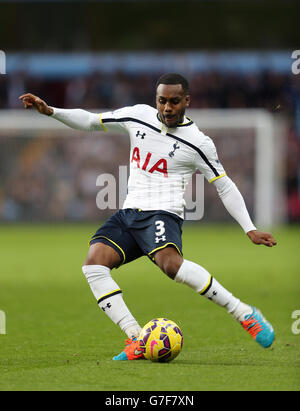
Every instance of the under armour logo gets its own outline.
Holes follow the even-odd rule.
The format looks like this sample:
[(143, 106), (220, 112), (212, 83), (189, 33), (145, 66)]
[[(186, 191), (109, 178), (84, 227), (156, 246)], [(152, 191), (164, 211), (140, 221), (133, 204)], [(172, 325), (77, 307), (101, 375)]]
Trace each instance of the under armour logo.
[(173, 143), (173, 151), (170, 152), (169, 155), (171, 158), (174, 157), (176, 149), (178, 149), (181, 147), (177, 144), (179, 143), (177, 141), (174, 145)]
[(216, 291), (213, 291), (212, 295), (209, 297), (207, 298), (210, 300), (212, 300), (215, 295), (216, 297), (217, 293)]
[(160, 237), (156, 237), (155, 239), (155, 243), (159, 243), (161, 241), (166, 241), (166, 236), (164, 235)]
[(104, 311), (108, 308), (111, 308), (111, 303), (107, 303), (107, 305), (103, 307), (101, 307), (104, 312), (106, 312)]
[(142, 133), (139, 131), (137, 131), (136, 136), (137, 137), (139, 137), (140, 135), (141, 139), (145, 139), (144, 138), (146, 135), (146, 133)]

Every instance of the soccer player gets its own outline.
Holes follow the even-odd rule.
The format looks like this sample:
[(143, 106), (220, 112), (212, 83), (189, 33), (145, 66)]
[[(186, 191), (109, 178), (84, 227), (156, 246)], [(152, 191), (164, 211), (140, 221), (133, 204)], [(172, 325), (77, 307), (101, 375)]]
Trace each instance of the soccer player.
[(129, 134), (131, 146), (130, 155), (130, 174), (128, 182), (128, 193), (122, 208), (108, 219), (97, 231), (91, 239), (88, 254), (82, 270), (100, 307), (114, 323), (119, 325), (128, 337), (125, 348), (114, 360), (132, 360), (142, 358), (138, 338), (141, 328), (124, 301), (121, 290), (111, 275), (111, 270), (145, 255), (149, 257), (166, 275), (176, 282), (185, 284), (204, 297), (225, 308), (262, 347), (269, 347), (274, 339), (274, 332), (270, 323), (264, 318), (259, 310), (241, 301), (219, 283), (207, 270), (197, 263), (183, 259), (181, 233), (185, 205), (183, 197), (186, 184), (196, 170), (200, 170), (208, 181), (215, 186), (218, 194), (226, 209), (239, 224), (252, 242), (270, 247), (277, 243), (271, 234), (258, 231), (252, 222), (242, 196), (234, 183), (227, 175), (218, 158), (215, 146), (212, 140), (201, 132), (192, 120), (185, 116), (185, 111), (190, 102), (189, 84), (184, 77), (175, 73), (169, 73), (160, 77), (156, 86), (156, 108), (142, 104), (118, 109), (114, 111), (97, 114), (80, 109), (62, 109), (49, 106), (40, 98), (29, 93), (19, 96), (26, 108), (35, 108), (38, 112), (52, 117), (75, 129), (109, 132), (125, 132)]

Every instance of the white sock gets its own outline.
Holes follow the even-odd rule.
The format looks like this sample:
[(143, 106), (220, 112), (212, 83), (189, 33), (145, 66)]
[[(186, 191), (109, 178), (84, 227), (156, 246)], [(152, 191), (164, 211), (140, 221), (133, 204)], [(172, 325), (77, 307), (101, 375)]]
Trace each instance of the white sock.
[(126, 333), (129, 338), (136, 337), (140, 334), (141, 328), (127, 307), (123, 299), (121, 290), (110, 274), (110, 268), (100, 265), (87, 265), (82, 267), (82, 271), (86, 277), (92, 291), (96, 299), (99, 306), (115, 324), (118, 324), (122, 330)]
[[(201, 266), (193, 262), (184, 259), (183, 262), (178, 272), (175, 277), (174, 281), (188, 285), (198, 293), (205, 296), (205, 297), (219, 305), (226, 308), (229, 313), (235, 313), (235, 316), (240, 317), (240, 311), (245, 310), (241, 302), (228, 291), (216, 280), (215, 280), (207, 270)], [(238, 310), (240, 306), (242, 310)]]
[(239, 302), (238, 306), (236, 308), (232, 313), (233, 317), (239, 322), (244, 320), (246, 315), (248, 315), (252, 313), (253, 312), (253, 308), (247, 304), (243, 303), (244, 302)]

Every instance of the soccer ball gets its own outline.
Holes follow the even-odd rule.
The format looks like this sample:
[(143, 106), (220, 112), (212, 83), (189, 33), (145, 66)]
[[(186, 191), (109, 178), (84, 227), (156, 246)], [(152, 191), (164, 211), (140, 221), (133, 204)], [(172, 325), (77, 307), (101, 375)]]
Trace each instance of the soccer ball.
[(180, 353), (183, 343), (183, 335), (178, 325), (174, 322), (165, 318), (155, 318), (146, 324), (143, 328), (140, 334), (139, 339), (140, 348), (145, 358), (155, 362), (170, 362)]

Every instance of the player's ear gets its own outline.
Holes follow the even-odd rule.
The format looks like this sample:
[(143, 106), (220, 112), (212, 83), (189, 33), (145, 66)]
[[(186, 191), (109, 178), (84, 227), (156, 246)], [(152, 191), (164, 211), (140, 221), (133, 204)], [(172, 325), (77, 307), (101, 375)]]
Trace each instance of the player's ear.
[(190, 95), (187, 95), (186, 98), (186, 107), (189, 107), (190, 103)]

